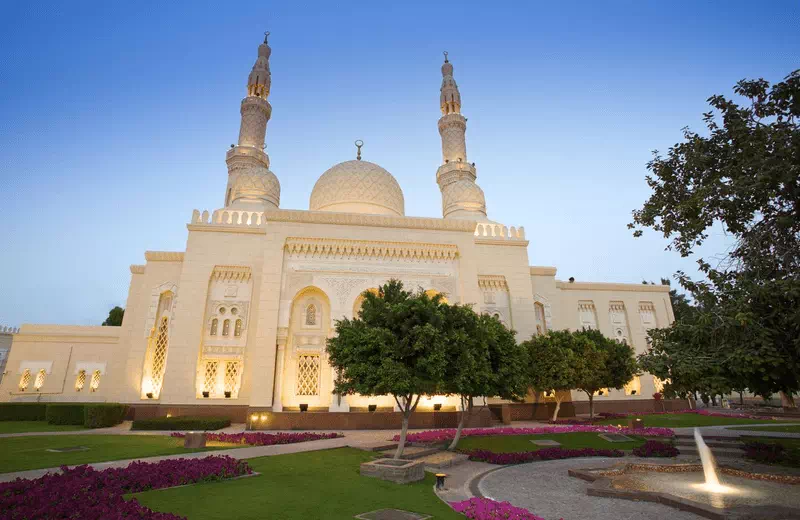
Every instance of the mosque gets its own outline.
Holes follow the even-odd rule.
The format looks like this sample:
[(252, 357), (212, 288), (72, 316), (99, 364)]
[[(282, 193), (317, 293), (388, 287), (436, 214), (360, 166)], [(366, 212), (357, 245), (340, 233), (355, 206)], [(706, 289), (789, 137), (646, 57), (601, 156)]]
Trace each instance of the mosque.
[[(467, 126), (453, 65), (445, 55), (439, 101), (442, 159), (435, 173), (442, 199), (442, 218), (406, 216), (403, 191), (394, 176), (379, 165), (361, 159), (360, 145), (355, 159), (331, 166), (315, 183), (307, 209), (280, 208), (280, 179), (271, 169), (264, 142), (272, 108), (268, 100), (271, 86), (270, 48), (265, 37), (248, 78), (246, 96), (242, 101), (239, 139), (225, 154), (228, 173), (222, 209), (194, 211), (190, 218), (185, 251), (145, 251), (145, 264), (130, 265), (131, 279), (122, 327), (42, 325), (25, 324), (15, 333), (0, 387), (0, 401), (128, 402), (134, 417), (173, 415), (225, 415), (256, 428), (322, 428), (387, 427), (399, 422), (392, 397), (345, 396), (332, 394), (334, 374), (326, 359), (325, 344), (337, 318), (357, 315), (362, 293), (396, 277), (407, 287), (442, 293), (449, 302), (472, 303), (477, 311), (491, 313), (515, 330), (519, 341), (552, 329), (591, 327), (645, 350), (648, 330), (674, 321), (667, 286), (557, 280), (555, 267), (530, 266), (525, 228), (491, 221), (474, 164), (469, 161), (465, 137)], [(661, 382), (645, 373), (620, 390), (600, 391), (595, 400), (598, 411), (652, 410)], [(422, 400), (411, 426), (451, 425), (457, 398), (438, 396)], [(532, 418), (549, 397), (530, 395), (527, 403), (509, 403), (489, 398), (489, 404), (508, 411), (503, 419)], [(587, 411), (587, 397), (575, 390), (561, 409), (566, 413)]]

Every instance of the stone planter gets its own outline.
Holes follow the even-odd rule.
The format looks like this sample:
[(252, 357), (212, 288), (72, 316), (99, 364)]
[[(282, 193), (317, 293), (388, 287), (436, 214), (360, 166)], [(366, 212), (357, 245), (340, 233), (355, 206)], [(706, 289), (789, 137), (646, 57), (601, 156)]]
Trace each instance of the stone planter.
[(361, 475), (401, 484), (419, 481), (424, 479), (425, 475), (424, 466), (424, 462), (420, 460), (400, 460), (388, 458), (384, 458), (361, 464), (360, 469)]

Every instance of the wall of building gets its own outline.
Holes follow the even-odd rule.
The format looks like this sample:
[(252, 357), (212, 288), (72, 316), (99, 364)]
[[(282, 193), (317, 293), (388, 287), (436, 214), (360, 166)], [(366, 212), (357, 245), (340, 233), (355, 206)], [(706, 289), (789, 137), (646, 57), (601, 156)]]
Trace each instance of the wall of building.
[(5, 376), (6, 366), (13, 339), (13, 334), (18, 332), (18, 329), (7, 326), (0, 326), (0, 384)]

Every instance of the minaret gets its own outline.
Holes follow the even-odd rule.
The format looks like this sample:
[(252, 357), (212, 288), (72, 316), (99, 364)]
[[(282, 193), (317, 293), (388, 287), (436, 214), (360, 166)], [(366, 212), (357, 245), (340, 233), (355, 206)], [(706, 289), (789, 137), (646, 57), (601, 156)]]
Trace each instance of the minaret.
[(264, 41), (258, 48), (258, 55), (248, 79), (246, 96), (241, 102), (241, 121), (238, 145), (232, 145), (226, 156), (229, 175), (225, 198), (225, 207), (255, 211), (261, 211), (278, 208), (280, 199), (280, 185), (276, 176), (269, 170), (270, 162), (265, 150), (266, 127), (273, 109), (267, 99), (270, 93), (271, 79), (269, 60), (271, 49), (266, 41), (270, 32), (266, 32)]
[(458, 87), (453, 77), (453, 67), (448, 58), (448, 53), (444, 52), (445, 60), (441, 69), (443, 78), (441, 88), (440, 105), (443, 116), (437, 122), (442, 141), (443, 164), (437, 169), (437, 182), (442, 193), (443, 217), (479, 220), (486, 220), (486, 210), (483, 190), (474, 182), (477, 176), (475, 166), (467, 162), (467, 157), (465, 137), (467, 119), (461, 113), (461, 99)]

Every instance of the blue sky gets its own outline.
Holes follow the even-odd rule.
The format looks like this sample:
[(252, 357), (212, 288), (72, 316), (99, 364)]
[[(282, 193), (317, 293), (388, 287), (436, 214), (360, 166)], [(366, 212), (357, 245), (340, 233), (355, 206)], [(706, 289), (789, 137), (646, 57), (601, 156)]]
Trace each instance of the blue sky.
[[(131, 263), (143, 263), (144, 250), (183, 250), (192, 209), (215, 209), (222, 204), (227, 174), (223, 153), (238, 137), (239, 105), (263, 30), (270, 30), (273, 114), (266, 139), (273, 169), (282, 184), (281, 207), (307, 209), (312, 184), (332, 164), (354, 158), (353, 140), (364, 139), (364, 157), (392, 171), (405, 192), (407, 215), (441, 217), (441, 200), (434, 174), (441, 159), (437, 122), (442, 50), (449, 50), (468, 123), (467, 144), (493, 220), (526, 227), (531, 265), (557, 265), (560, 279), (632, 282), (658, 279), (682, 269), (695, 273), (694, 261), (663, 250), (666, 242), (653, 231), (636, 240), (625, 226), (649, 193), (644, 178), (652, 149), (665, 150), (680, 139), (682, 126), (699, 129), (709, 95), (730, 92), (737, 79), (759, 77), (777, 82), (800, 63), (798, 2), (360, 2), (356, 3), (260, 2), (207, 4), (202, 2), (40, 2), (5, 2), (0, 9), (0, 206), (3, 215), (0, 263), (0, 326), (33, 323), (100, 324), (111, 305), (125, 305)], [(725, 237), (717, 232), (706, 246), (707, 255), (725, 247)]]

